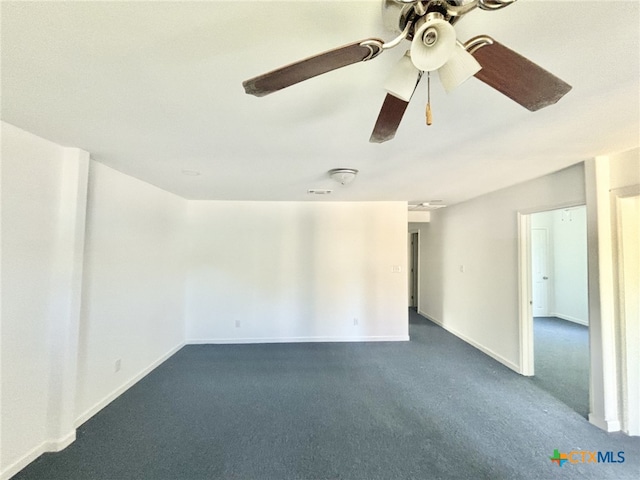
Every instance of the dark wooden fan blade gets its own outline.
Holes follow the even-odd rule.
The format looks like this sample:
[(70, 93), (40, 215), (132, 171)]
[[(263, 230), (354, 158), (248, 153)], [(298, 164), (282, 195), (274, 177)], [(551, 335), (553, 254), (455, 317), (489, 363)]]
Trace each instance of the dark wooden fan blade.
[(322, 74), (345, 66), (374, 58), (382, 51), (382, 40), (376, 39), (369, 39), (352, 43), (302, 60), (242, 82), (246, 93), (260, 97)]
[[(387, 94), (384, 101), (369, 141), (372, 143), (382, 143), (392, 139), (395, 135), (404, 114), (408, 106), (409, 102), (400, 99), (391, 94)], [(413, 94), (422, 77), (421, 72), (416, 82)]]
[(510, 49), (499, 43), (494, 41), (494, 43), (479, 48), (472, 54), (483, 68), (474, 76), (531, 111), (535, 111), (555, 103), (573, 88), (557, 77)]
[(400, 123), (409, 103), (390, 94), (387, 94), (384, 101), (375, 125), (369, 141), (372, 143), (382, 143), (392, 139), (395, 135)]

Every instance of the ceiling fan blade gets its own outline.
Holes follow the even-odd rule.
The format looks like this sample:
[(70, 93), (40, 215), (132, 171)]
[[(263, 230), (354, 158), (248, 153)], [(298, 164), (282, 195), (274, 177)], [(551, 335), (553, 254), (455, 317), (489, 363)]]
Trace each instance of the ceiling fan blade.
[(244, 81), (243, 85), (246, 93), (260, 97), (282, 89), (311, 78), (348, 65), (372, 59), (379, 55), (382, 51), (383, 40), (372, 38), (343, 46), (299, 61), (264, 74)]
[(386, 96), (379, 114), (369, 141), (372, 143), (382, 143), (387, 141), (393, 139), (410, 101), (422, 77), (422, 73), (419, 73), (414, 89), (409, 98), (409, 101), (405, 101), (389, 93)]
[(382, 143), (387, 141), (393, 139), (403, 116), (409, 103), (391, 94), (387, 94), (384, 101), (375, 125), (369, 141), (372, 143)]
[(482, 81), (531, 111), (535, 111), (555, 103), (573, 88), (562, 80), (519, 54), (495, 41), (471, 52), (483, 68), (474, 75)]

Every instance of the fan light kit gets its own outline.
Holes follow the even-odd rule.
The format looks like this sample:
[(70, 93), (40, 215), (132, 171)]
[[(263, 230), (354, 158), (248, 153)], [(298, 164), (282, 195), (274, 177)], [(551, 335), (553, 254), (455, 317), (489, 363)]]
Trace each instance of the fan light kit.
[(335, 168), (328, 172), (331, 178), (341, 184), (344, 185), (350, 184), (355, 178), (359, 170), (348, 168)]
[(443, 15), (437, 12), (432, 12), (419, 19), (416, 23), (416, 30), (411, 45), (410, 53), (412, 62), (417, 70), (424, 71), (433, 71), (438, 69), (444, 65), (450, 58), (455, 48), (456, 42), (456, 35), (454, 27), (444, 19)]
[[(437, 72), (444, 88), (448, 93), (473, 76), (533, 112), (555, 103), (573, 88), (562, 80), (486, 35), (480, 35), (463, 42), (458, 40), (454, 26), (463, 17), (477, 8), (487, 11), (494, 11), (512, 5), (517, 0), (382, 0), (382, 15), (384, 24), (399, 35), (387, 43), (377, 38), (370, 38), (327, 51), (244, 81), (243, 85), (246, 93), (260, 97), (345, 66), (374, 59), (383, 52), (399, 45), (405, 40), (410, 42), (409, 48), (392, 70), (384, 86), (387, 92), (369, 142), (382, 143), (393, 138), (416, 88), (425, 72), (429, 81), (431, 72)], [(427, 124), (431, 124), (431, 108), (428, 100), (426, 110)], [(427, 81), (428, 93), (431, 82)]]

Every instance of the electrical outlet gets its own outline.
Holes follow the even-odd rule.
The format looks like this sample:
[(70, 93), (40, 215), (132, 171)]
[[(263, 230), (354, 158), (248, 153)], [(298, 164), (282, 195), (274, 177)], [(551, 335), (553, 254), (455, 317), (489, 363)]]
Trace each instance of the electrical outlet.
[(115, 372), (119, 372), (121, 369), (121, 359), (117, 359), (115, 362)]
[(236, 328), (240, 328), (241, 326), (241, 322), (240, 320), (236, 320), (235, 322), (235, 326)]

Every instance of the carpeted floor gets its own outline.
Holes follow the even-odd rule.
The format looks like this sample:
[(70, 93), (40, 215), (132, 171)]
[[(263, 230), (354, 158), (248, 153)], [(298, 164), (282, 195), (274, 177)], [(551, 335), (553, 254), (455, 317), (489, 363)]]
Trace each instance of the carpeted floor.
[[(46, 454), (18, 474), (15, 480), (226, 479), (359, 479), (365, 480), (386, 479), (636, 479), (640, 468), (640, 439), (604, 432), (589, 424), (583, 417), (526, 378), (520, 376), (411, 311), (411, 342), (187, 346), (79, 428), (77, 441), (59, 454)], [(572, 450), (624, 452), (625, 463), (553, 464), (550, 459), (556, 449), (567, 454)]]
[(534, 322), (534, 339), (535, 375), (532, 379), (538, 386), (569, 406), (584, 417), (588, 419), (589, 407), (589, 346), (588, 327), (553, 317), (535, 317)]

